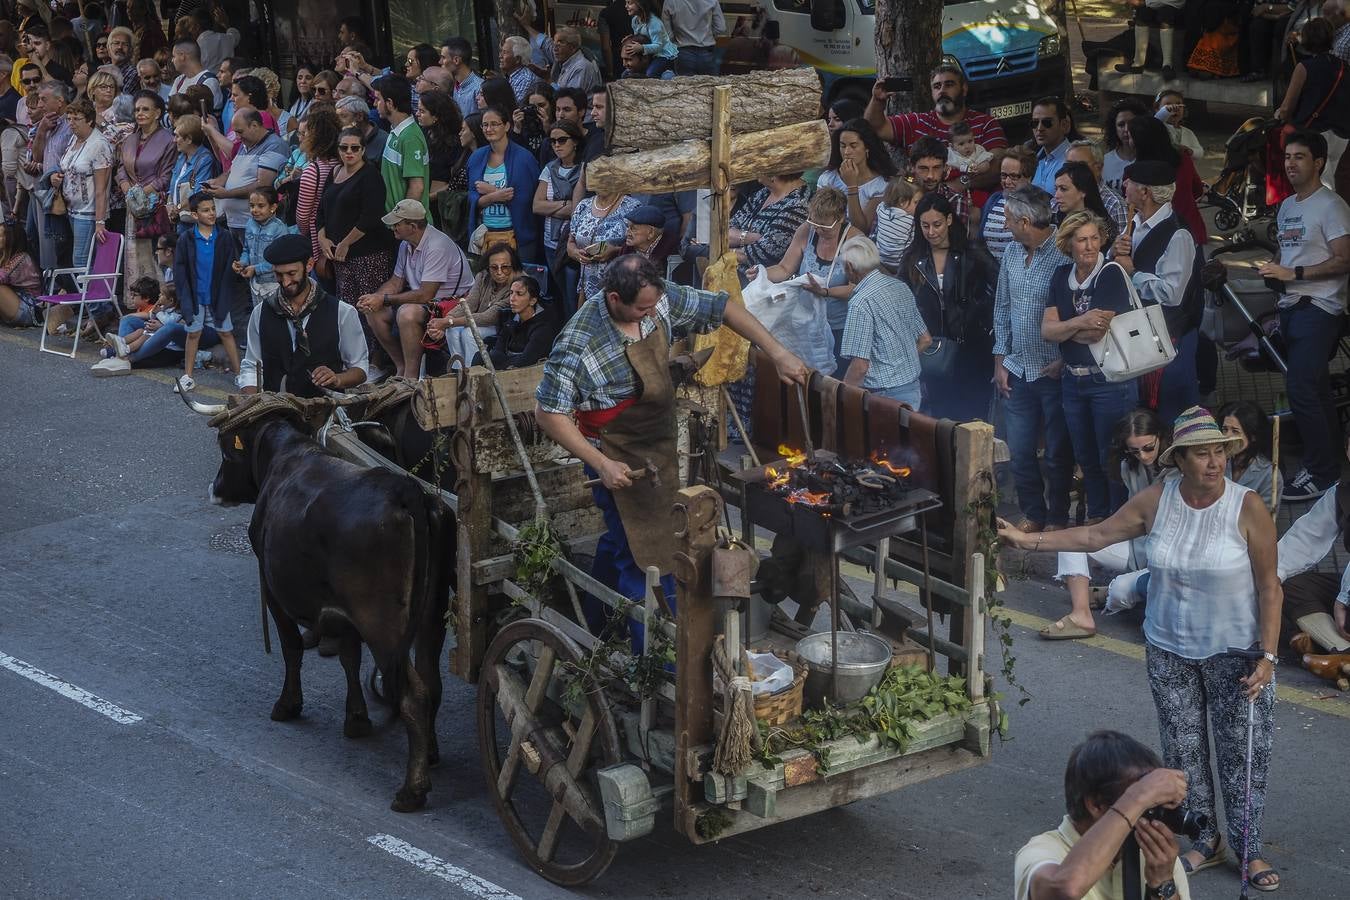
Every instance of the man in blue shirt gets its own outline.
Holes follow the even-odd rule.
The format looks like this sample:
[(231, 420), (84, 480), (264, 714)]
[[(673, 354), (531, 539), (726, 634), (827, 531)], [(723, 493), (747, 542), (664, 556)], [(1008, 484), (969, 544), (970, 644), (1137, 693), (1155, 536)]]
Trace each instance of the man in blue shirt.
[[(1073, 463), (1072, 449), (1063, 411), (1060, 381), (1062, 362), (1058, 346), (1045, 340), (1040, 329), (1054, 271), (1070, 261), (1055, 247), (1055, 233), (1049, 195), (1032, 184), (1007, 193), (1005, 204), (1006, 223), (1015, 240), (1004, 252), (996, 290), (994, 316), (994, 382), (1005, 401), (1005, 416), (1014, 482), (1025, 529), (1034, 532), (1064, 528), (1068, 520), (1068, 499)], [(1042, 437), (1045, 445), (1045, 465), (1047, 478), (1043, 479), (1037, 452)]]
[(1055, 178), (1059, 170), (1064, 164), (1070, 145), (1069, 137), (1074, 127), (1068, 110), (1061, 100), (1050, 96), (1037, 101), (1033, 107), (1031, 119), (1032, 131), (1037, 148), (1037, 168), (1032, 183), (1053, 196)]

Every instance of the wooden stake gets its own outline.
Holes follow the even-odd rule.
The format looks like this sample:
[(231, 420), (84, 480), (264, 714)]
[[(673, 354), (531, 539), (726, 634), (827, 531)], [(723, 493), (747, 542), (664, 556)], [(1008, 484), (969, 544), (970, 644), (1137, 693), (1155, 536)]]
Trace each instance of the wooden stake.
[(731, 141), (731, 88), (726, 86), (713, 87), (713, 112), (711, 140), (711, 218), (709, 248), (709, 260), (718, 260), (729, 250), (728, 239), (728, 225), (732, 202), (730, 175)]

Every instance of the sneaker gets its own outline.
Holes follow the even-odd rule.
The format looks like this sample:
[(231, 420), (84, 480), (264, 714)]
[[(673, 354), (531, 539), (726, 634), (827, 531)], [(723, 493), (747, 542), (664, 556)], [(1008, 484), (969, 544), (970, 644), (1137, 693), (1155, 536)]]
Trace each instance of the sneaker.
[(1114, 67), (1116, 72), (1123, 74), (1142, 74), (1144, 71), (1144, 67), (1125, 63), (1121, 63)]
[(1161, 76), (1166, 81), (1171, 81), (1176, 79), (1176, 70), (1170, 65), (1164, 65), (1161, 70)]
[(130, 362), (124, 359), (113, 357), (101, 361), (93, 365), (90, 370), (95, 377), (106, 377), (130, 374), (132, 368)]
[(1312, 477), (1311, 473), (1305, 468), (1301, 468), (1288, 482), (1286, 488), (1286, 494), (1288, 487), (1292, 487), (1301, 486), (1310, 480)]
[(1286, 487), (1282, 496), (1285, 500), (1293, 502), (1312, 500), (1320, 497), (1336, 486), (1336, 482), (1332, 480), (1323, 482), (1310, 475), (1305, 481), (1292, 483)]
[(104, 340), (113, 351), (118, 358), (124, 358), (130, 355), (131, 352), (124, 338), (115, 334), (109, 333), (104, 336)]
[(194, 379), (189, 376), (179, 376), (175, 381), (173, 389), (173, 393), (180, 393), (180, 387), (188, 392), (194, 391), (196, 385)]

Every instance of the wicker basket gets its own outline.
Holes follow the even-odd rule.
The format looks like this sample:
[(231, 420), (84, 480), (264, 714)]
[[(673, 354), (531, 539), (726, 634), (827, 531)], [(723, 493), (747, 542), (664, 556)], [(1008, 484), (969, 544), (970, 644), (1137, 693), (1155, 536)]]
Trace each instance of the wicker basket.
[(776, 650), (755, 650), (755, 652), (770, 652), (791, 665), (794, 671), (794, 677), (790, 688), (775, 694), (754, 697), (754, 713), (757, 721), (768, 726), (781, 725), (791, 721), (800, 716), (803, 704), (803, 689), (807, 674), (807, 667), (795, 652)]

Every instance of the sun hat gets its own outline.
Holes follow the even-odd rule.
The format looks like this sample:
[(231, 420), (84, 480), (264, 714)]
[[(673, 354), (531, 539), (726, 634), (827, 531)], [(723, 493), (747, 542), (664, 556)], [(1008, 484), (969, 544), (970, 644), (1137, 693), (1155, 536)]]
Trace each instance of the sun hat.
[(1174, 423), (1172, 442), (1160, 455), (1159, 462), (1163, 466), (1171, 464), (1174, 451), (1180, 447), (1220, 444), (1229, 444), (1242, 443), (1243, 437), (1231, 437), (1224, 434), (1210, 411), (1200, 406), (1192, 406), (1180, 414)]

